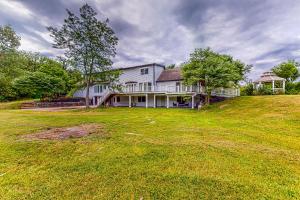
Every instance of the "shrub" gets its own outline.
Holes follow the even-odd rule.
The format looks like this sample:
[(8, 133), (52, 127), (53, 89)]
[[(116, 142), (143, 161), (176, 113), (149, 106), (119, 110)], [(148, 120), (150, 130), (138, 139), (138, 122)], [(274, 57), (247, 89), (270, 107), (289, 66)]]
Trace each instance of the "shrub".
[(272, 88), (268, 85), (264, 85), (260, 87), (259, 87), (257, 91), (256, 90), (256, 95), (272, 95), (273, 93)]
[(241, 96), (252, 96), (254, 93), (254, 86), (251, 82), (250, 84), (248, 84), (245, 86), (241, 88)]
[(296, 83), (288, 82), (286, 84), (285, 93), (288, 94), (300, 94), (300, 82)]
[(20, 97), (41, 98), (53, 98), (65, 93), (66, 85), (65, 81), (62, 79), (58, 77), (53, 77), (49, 75), (42, 72), (36, 72), (29, 74), (19, 78), (14, 81), (14, 87)]

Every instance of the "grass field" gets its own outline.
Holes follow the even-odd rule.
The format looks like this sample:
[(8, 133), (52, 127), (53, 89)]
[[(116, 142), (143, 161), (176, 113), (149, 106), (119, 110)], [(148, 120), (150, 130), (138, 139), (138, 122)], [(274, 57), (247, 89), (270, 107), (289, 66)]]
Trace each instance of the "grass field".
[[(0, 110), (0, 199), (164, 199), (300, 199), (300, 96), (266, 96), (264, 97), (243, 97), (216, 104), (202, 111), (184, 109), (120, 108), (51, 112), (15, 110)], [(106, 134), (92, 134), (86, 137), (69, 139), (62, 141), (32, 141), (22, 140), (22, 135), (35, 133), (54, 127), (66, 127), (89, 123), (96, 123), (102, 126)]]

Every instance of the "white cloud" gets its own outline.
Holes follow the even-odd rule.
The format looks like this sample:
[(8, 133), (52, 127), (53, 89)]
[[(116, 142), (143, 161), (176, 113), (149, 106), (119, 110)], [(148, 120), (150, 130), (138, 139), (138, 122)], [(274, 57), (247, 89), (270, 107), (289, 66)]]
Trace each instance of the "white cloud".
[(14, 18), (17, 18), (24, 21), (27, 20), (32, 19), (34, 16), (33, 12), (30, 10), (20, 2), (8, 0), (1, 0), (0, 3), (0, 13), (10, 16)]

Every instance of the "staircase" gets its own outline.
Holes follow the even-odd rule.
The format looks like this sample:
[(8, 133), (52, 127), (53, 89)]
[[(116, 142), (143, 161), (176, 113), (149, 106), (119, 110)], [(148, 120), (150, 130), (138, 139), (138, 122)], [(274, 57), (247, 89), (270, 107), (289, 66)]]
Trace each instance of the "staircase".
[(106, 102), (109, 98), (112, 94), (113, 96), (113, 92), (112, 91), (108, 91), (104, 93), (104, 94), (101, 98), (98, 104), (98, 106), (100, 106)]

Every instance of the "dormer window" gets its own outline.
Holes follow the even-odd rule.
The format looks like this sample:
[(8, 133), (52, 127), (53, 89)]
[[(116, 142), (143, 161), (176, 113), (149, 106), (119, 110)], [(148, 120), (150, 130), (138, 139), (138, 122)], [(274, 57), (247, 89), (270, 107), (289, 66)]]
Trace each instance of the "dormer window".
[(149, 72), (148, 68), (144, 68), (142, 69), (141, 70), (141, 75), (144, 75), (149, 73)]

